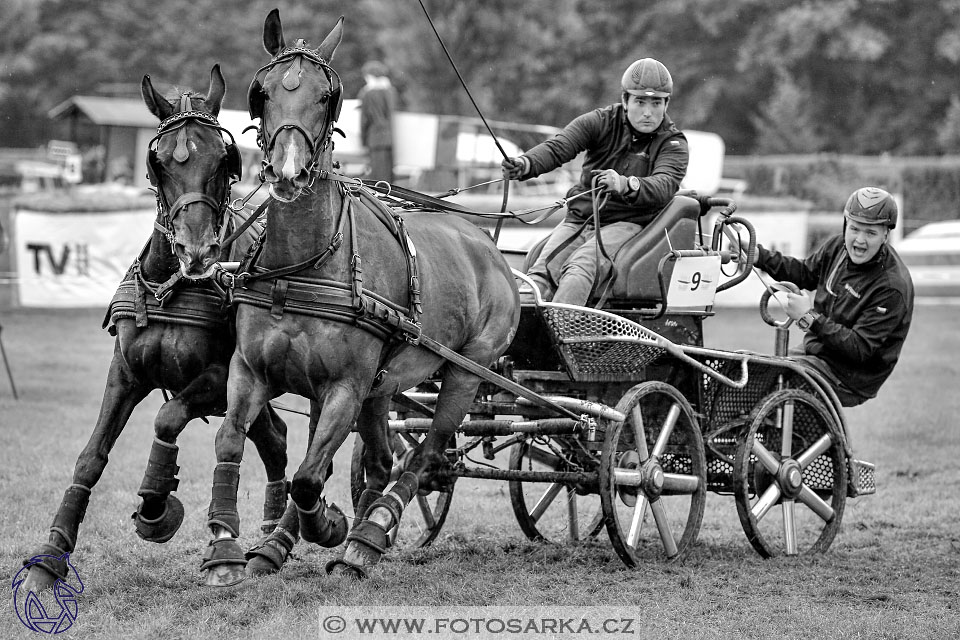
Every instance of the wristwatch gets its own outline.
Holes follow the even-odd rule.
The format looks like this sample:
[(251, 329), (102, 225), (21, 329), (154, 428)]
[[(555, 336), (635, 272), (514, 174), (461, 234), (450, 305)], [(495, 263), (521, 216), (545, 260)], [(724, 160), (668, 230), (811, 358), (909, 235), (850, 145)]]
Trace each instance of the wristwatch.
[(812, 309), (810, 309), (797, 320), (797, 324), (799, 328), (806, 332), (810, 331), (814, 322), (820, 317), (820, 314)]
[(629, 176), (627, 181), (628, 187), (628, 193), (635, 193), (639, 191), (641, 184), (640, 179), (635, 176)]

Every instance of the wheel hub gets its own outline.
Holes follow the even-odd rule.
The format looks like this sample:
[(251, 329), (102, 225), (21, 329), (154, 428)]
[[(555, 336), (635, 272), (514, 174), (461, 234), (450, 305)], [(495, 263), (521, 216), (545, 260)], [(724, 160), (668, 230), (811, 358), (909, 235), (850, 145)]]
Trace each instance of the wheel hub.
[(649, 499), (654, 499), (660, 496), (663, 489), (664, 481), (664, 473), (662, 468), (657, 460), (651, 458), (642, 466), (641, 470), (642, 482), (641, 487)]
[[(620, 499), (626, 506), (631, 507), (636, 505), (638, 491), (640, 487), (625, 485), (617, 485), (617, 493)], [(639, 455), (636, 451), (630, 450), (621, 454), (617, 463), (617, 468), (636, 469), (640, 467), (639, 460)], [(641, 488), (642, 486), (642, 475), (641, 477)]]
[(777, 474), (777, 481), (785, 497), (791, 498), (795, 498), (799, 495), (803, 482), (803, 477), (802, 470), (798, 462), (792, 459), (788, 459), (783, 461)]

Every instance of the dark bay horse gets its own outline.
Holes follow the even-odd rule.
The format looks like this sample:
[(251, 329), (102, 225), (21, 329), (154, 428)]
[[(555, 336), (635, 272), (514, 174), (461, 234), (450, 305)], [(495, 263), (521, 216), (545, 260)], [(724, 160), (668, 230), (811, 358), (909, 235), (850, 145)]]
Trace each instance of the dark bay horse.
[[(139, 537), (159, 544), (173, 537), (184, 518), (184, 508), (172, 492), (177, 488), (177, 437), (191, 419), (223, 414), (226, 408), (226, 378), (234, 344), (223, 294), (206, 277), (223, 255), (221, 243), (230, 222), (226, 215), (231, 182), (239, 179), (240, 156), (231, 136), (216, 122), (226, 87), (218, 64), (212, 69), (208, 93), (202, 96), (185, 90), (172, 103), (155, 91), (149, 76), (144, 76), (141, 88), (146, 107), (162, 122), (148, 152), (147, 172), (157, 192), (157, 217), (150, 240), (117, 290), (105, 320), (116, 339), (98, 421), (76, 464), (72, 481), (54, 518), (48, 541), (34, 554), (50, 557), (30, 568), (25, 587), (37, 591), (64, 577), (69, 567), (54, 558), (73, 551), (93, 486), (99, 481), (112, 449), (135, 407), (154, 389), (170, 390), (174, 396), (163, 404), (155, 418), (155, 437), (140, 490), (142, 502), (133, 517)], [(248, 434), (264, 460), (268, 481), (264, 510), (265, 528), (272, 529), (286, 505), (286, 425), (268, 406), (253, 416)], [(233, 252), (244, 253), (254, 240), (246, 233), (233, 242)]]
[[(265, 19), (263, 41), (272, 60), (256, 74), (247, 97), (252, 118), (260, 117), (260, 137), (265, 156), (263, 173), (272, 193), (266, 238), (242, 288), (235, 290), (237, 346), (230, 365), (227, 414), (216, 438), (217, 465), (209, 519), (217, 564), (202, 564), (207, 584), (219, 584), (218, 570), (242, 561), (236, 500), (238, 468), (244, 449), (244, 436), (267, 401), (287, 391), (309, 398), (321, 407), (318, 426), (290, 486), (304, 540), (337, 547), (347, 535), (343, 513), (326, 503), (322, 494), (334, 455), (355, 424), (366, 446), (365, 468), (369, 493), (356, 508), (358, 518), (390, 495), (379, 496), (389, 478), (391, 456), (386, 436), (390, 398), (440, 370), (442, 381), (433, 427), (407, 465), (407, 492), (427, 492), (450, 485), (445, 448), (475, 397), (481, 379), (420, 345), (428, 337), (486, 368), (511, 344), (519, 318), (519, 300), (511, 271), (489, 236), (461, 218), (432, 213), (406, 213), (401, 219), (355, 181), (332, 173), (332, 137), (343, 91), (339, 77), (329, 64), (342, 37), (342, 18), (315, 50), (301, 40), (287, 47), (276, 9)], [(362, 520), (349, 536), (362, 535)]]

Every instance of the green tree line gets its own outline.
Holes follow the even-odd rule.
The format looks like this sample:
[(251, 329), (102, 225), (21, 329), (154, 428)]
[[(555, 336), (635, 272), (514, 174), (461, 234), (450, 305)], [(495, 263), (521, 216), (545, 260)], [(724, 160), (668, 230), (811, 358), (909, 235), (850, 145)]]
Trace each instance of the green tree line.
[[(645, 2), (634, 0), (422, 0), (483, 114), (487, 119), (562, 126), (581, 112), (619, 100), (619, 78), (630, 61), (650, 55), (669, 67), (676, 83), (669, 113), (681, 127), (720, 133), (730, 154), (813, 153), (931, 155), (960, 152), (960, 0), (666, 0)], [(144, 73), (160, 84), (204, 89), (213, 63), (221, 63), (229, 87), (225, 107), (244, 109), (246, 89), (255, 71), (269, 59), (261, 45), (263, 20), (269, 10), (278, 6), (288, 39), (304, 38), (316, 46), (342, 14), (345, 18), (344, 40), (333, 62), (345, 83), (345, 97), (355, 97), (363, 83), (359, 70), (365, 60), (379, 58), (388, 65), (406, 110), (476, 116), (476, 112), (425, 17), (420, 0), (318, 0), (290, 3), (273, 0), (2, 0), (0, 12), (0, 146), (35, 146), (52, 136), (47, 110), (74, 94), (135, 94)]]

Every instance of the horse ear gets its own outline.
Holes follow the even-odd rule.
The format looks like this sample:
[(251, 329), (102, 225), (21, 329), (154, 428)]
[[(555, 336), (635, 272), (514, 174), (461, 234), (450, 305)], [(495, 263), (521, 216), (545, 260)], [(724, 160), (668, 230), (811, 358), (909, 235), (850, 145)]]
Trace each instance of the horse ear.
[(336, 49), (339, 45), (342, 39), (342, 27), (344, 19), (342, 15), (335, 26), (319, 46), (316, 51), (318, 55), (329, 63), (333, 58)]
[(215, 64), (211, 71), (210, 85), (205, 100), (211, 114), (216, 118), (219, 113), (226, 89), (225, 82), (219, 64)]
[(267, 16), (264, 23), (263, 38), (263, 44), (265, 49), (271, 56), (275, 56), (284, 48), (285, 44), (283, 36), (282, 27), (279, 16), (279, 10), (275, 7)]
[(154, 89), (151, 79), (149, 75), (144, 75), (141, 84), (141, 91), (142, 97), (147, 107), (161, 122), (174, 113), (174, 108), (165, 98)]

